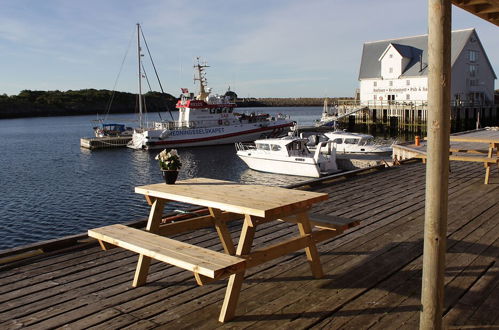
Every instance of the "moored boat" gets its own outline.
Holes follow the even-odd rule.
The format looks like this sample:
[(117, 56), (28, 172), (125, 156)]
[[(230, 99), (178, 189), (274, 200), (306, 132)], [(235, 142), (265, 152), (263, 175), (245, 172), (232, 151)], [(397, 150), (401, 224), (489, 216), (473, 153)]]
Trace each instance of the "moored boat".
[(98, 125), (93, 127), (95, 136), (98, 137), (117, 137), (132, 136), (133, 132), (133, 128), (126, 126), (125, 124), (109, 123), (100, 122)]
[(372, 135), (367, 134), (355, 133), (342, 131), (325, 132), (324, 134), (330, 141), (334, 142), (336, 146), (336, 150), (338, 154), (344, 153), (365, 154), (388, 154), (392, 152), (392, 147), (384, 145), (376, 144)]
[(265, 114), (239, 114), (234, 111), (236, 106), (235, 101), (230, 96), (213, 94), (207, 86), (204, 69), (209, 66), (200, 63), (198, 58), (197, 68), (198, 76), (194, 79), (199, 81), (199, 94), (189, 93), (187, 89), (183, 88), (181, 97), (176, 106), (179, 110), (179, 116), (177, 121), (167, 121), (155, 122), (149, 127), (135, 129), (129, 147), (137, 149), (175, 148), (224, 144), (252, 141), (263, 137), (278, 136), (289, 130), (294, 123), (288, 118), (282, 115), (272, 116)]
[(297, 137), (287, 136), (282, 138), (262, 139), (257, 140), (252, 144), (236, 143), (237, 154), (251, 169), (264, 172), (311, 177), (318, 177), (336, 172), (338, 172), (336, 161), (336, 153), (334, 143), (330, 141), (320, 142), (313, 154), (308, 148), (306, 143), (310, 140)]

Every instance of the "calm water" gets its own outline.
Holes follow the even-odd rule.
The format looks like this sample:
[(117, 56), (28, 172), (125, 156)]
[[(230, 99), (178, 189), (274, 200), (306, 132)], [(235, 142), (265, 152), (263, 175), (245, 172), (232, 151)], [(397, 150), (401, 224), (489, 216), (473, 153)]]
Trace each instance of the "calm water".
[[(69, 117), (59, 117), (0, 120), (0, 227), (1, 233), (0, 250), (30, 243), (84, 232), (90, 228), (144, 218), (148, 216), (148, 207), (142, 195), (134, 194), (134, 186), (161, 182), (162, 178), (154, 157), (159, 151), (136, 151), (126, 148), (90, 151), (79, 147), (79, 137), (92, 136), (92, 116), (73, 116)], [(251, 183), (285, 185), (309, 178), (268, 174), (252, 171), (237, 157), (233, 145), (192, 148), (178, 151), (184, 164), (178, 179), (205, 177)], [(246, 111), (262, 111), (274, 114), (279, 112), (287, 114), (301, 125), (312, 125), (320, 116), (323, 107), (240, 109)], [(133, 119), (133, 115), (119, 115), (108, 117), (112, 119)], [(170, 210), (181, 207), (181, 205), (171, 205)], [(149, 119), (156, 119), (157, 114), (152, 114)]]

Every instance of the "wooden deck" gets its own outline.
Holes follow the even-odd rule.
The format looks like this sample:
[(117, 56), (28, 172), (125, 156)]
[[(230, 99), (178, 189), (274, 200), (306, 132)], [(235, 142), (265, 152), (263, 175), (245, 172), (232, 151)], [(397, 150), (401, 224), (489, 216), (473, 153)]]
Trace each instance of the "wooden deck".
[[(330, 193), (330, 199), (317, 205), (314, 212), (332, 214), (362, 221), (361, 225), (340, 236), (318, 245), (326, 277), (318, 280), (313, 278), (303, 252), (292, 254), (249, 270), (241, 292), (236, 318), (225, 325), (217, 321), (225, 289), (225, 280), (198, 287), (191, 273), (159, 262), (152, 263), (147, 286), (135, 288), (131, 286), (138, 255), (119, 248), (104, 252), (95, 244), (81, 244), (74, 247), (43, 254), (0, 266), (0, 329), (11, 329), (23, 327), (41, 329), (65, 326), (70, 329), (89, 328), (181, 328), (273, 328), (382, 329), (391, 328), (416, 329), (419, 323), (425, 187), (425, 167), (419, 161), (368, 174), (311, 187), (314, 191)], [(489, 185), (483, 185), (483, 164), (452, 162), (449, 189), (449, 214), (446, 273), (445, 322), (451, 328), (499, 327), (499, 178), (497, 170), (493, 170)], [(287, 223), (263, 224), (255, 237), (255, 244), (271, 244), (295, 231), (295, 226)], [(215, 230), (201, 230), (181, 237), (183, 241), (222, 251)], [(240, 226), (232, 226), (232, 236), (237, 238)]]

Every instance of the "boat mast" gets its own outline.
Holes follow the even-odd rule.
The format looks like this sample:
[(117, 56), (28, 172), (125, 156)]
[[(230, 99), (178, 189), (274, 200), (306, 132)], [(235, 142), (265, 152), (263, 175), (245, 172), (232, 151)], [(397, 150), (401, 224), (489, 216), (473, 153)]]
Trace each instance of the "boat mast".
[(209, 90), (207, 93), (205, 88), (207, 83), (206, 76), (205, 78), (204, 68), (209, 67), (206, 63), (202, 64), (200, 62), (200, 57), (197, 57), (197, 64), (193, 67), (198, 70), (198, 77), (194, 76), (194, 81), (199, 81), (200, 87), (200, 92), (196, 99), (201, 100), (205, 100), (206, 98), (210, 93)]
[(140, 36), (140, 25), (141, 24), (137, 23), (137, 45), (138, 67), (138, 92), (139, 114), (139, 127), (143, 129), (143, 118), (142, 113), (143, 115), (142, 102), (142, 93), (141, 80), (142, 76), (141, 67), (141, 57)]

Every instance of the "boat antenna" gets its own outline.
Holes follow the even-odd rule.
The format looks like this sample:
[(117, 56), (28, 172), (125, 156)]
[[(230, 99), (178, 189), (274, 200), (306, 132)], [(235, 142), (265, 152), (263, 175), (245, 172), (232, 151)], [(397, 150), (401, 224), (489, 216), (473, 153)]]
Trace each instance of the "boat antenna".
[[(150, 51), (142, 29), (141, 31), (142, 36), (145, 45), (155, 73), (157, 79), (162, 93), (164, 95), (165, 93), (162, 86), (158, 73), (156, 68)], [(174, 119), (169, 106), (168, 107), (168, 103), (166, 103), (166, 107), (172, 119), (173, 121)]]
[(209, 92), (206, 92), (207, 81), (204, 70), (205, 68), (209, 67), (206, 62), (202, 64), (200, 62), (200, 56), (196, 57), (198, 63), (194, 65), (194, 68), (197, 69), (198, 73), (198, 77), (194, 76), (194, 82), (199, 80), (200, 89), (200, 93), (197, 97), (198, 100), (205, 100), (206, 98), (209, 94)]
[(139, 127), (143, 129), (142, 104), (142, 87), (141, 83), (142, 75), (141, 55), (140, 38), (140, 25), (141, 24), (137, 23), (137, 44), (138, 66), (138, 89), (139, 121)]

